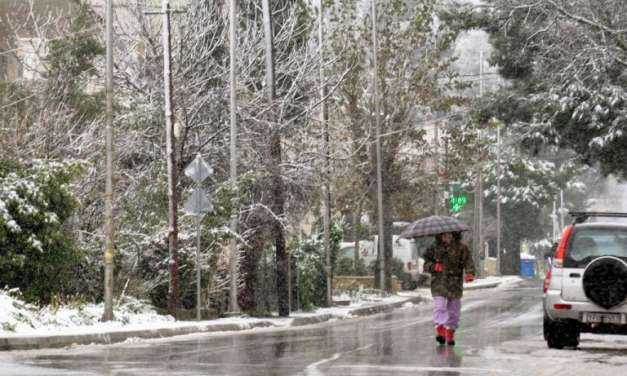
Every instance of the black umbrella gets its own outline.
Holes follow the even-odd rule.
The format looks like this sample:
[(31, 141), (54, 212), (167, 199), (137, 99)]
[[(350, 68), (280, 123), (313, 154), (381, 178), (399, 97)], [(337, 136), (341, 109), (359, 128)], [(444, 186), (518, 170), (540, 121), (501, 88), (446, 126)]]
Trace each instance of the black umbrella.
[(407, 226), (399, 236), (403, 238), (411, 238), (427, 236), (431, 236), (444, 233), (468, 231), (470, 230), (469, 226), (455, 218), (444, 216), (431, 216), (416, 221)]

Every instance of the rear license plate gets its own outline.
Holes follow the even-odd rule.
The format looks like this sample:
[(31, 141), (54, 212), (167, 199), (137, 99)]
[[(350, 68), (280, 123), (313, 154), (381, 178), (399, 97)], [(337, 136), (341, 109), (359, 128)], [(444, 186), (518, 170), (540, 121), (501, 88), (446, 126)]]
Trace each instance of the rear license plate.
[(621, 324), (621, 318), (622, 320), (621, 314), (605, 313), (584, 313), (584, 322), (593, 323)]

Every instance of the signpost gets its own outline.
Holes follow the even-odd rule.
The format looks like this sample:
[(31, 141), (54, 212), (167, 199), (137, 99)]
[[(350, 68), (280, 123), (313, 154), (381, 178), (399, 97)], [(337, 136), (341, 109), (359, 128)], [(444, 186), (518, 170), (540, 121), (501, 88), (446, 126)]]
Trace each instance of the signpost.
[(187, 200), (184, 207), (185, 212), (196, 217), (197, 239), (196, 264), (196, 282), (197, 286), (196, 309), (197, 320), (201, 321), (201, 272), (200, 249), (201, 231), (200, 222), (205, 213), (213, 211), (212, 199), (210, 194), (200, 187), (202, 182), (213, 173), (212, 169), (203, 159), (199, 153), (196, 158), (189, 164), (185, 170), (185, 175), (192, 179), (196, 183), (196, 187), (193, 191), (191, 196)]

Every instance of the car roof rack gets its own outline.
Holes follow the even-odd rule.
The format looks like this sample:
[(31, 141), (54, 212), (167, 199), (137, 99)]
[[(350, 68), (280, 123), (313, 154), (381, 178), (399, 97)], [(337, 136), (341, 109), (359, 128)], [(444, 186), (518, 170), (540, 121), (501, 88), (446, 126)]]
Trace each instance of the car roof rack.
[(627, 218), (627, 213), (611, 212), (596, 212), (578, 211), (568, 213), (574, 218), (574, 223), (576, 224), (585, 222), (588, 218), (593, 217), (602, 217), (623, 218)]

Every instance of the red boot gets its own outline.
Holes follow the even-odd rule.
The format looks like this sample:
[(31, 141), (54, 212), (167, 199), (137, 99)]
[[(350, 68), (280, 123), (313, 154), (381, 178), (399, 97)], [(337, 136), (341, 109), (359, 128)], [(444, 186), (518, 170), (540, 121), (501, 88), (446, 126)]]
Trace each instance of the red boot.
[(455, 342), (454, 338), (455, 330), (448, 328), (446, 328), (445, 331), (445, 337), (447, 345), (451, 346), (455, 346)]
[(436, 328), (436, 340), (439, 344), (443, 345), (445, 343), (446, 329), (443, 325), (437, 325)]

